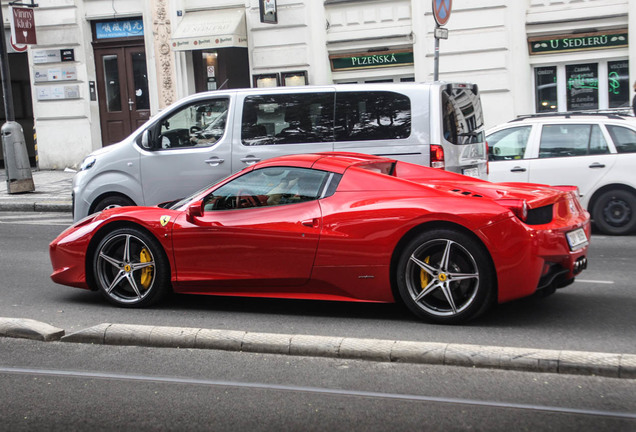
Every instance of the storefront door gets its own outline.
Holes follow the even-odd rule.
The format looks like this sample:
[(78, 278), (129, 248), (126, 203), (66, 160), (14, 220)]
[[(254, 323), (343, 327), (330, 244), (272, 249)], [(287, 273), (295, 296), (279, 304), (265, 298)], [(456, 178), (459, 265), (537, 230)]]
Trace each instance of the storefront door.
[(104, 146), (118, 142), (127, 136), (147, 120), (150, 115), (150, 110), (145, 50), (143, 46), (96, 48), (95, 54), (102, 140)]

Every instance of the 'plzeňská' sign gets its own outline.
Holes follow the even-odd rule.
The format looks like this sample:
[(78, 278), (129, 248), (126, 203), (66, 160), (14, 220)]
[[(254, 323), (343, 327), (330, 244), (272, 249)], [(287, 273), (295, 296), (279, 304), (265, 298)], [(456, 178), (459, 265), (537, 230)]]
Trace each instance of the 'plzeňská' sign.
[(330, 57), (331, 65), (333, 71), (338, 71), (356, 69), (396, 66), (413, 65), (413, 51), (397, 51), (391, 52), (368, 53), (353, 55), (339, 55)]
[(628, 33), (623, 29), (618, 31), (614, 31), (555, 36), (551, 37), (547, 36), (537, 37), (528, 39), (529, 47), (531, 55), (540, 54), (546, 54), (562, 52), (588, 50), (625, 47), (628, 47)]

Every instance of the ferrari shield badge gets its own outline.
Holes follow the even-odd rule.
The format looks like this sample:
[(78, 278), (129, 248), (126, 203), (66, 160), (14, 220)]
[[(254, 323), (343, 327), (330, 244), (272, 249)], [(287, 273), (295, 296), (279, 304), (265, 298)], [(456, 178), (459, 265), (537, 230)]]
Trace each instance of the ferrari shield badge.
[(162, 215), (160, 219), (161, 226), (166, 226), (170, 219), (170, 216), (166, 215)]

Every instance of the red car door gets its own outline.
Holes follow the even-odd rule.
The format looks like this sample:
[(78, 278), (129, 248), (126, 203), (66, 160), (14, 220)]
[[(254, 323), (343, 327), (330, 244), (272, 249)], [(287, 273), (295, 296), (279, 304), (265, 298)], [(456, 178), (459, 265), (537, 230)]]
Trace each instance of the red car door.
[(305, 283), (310, 277), (320, 235), (321, 213), (318, 200), (294, 204), (226, 210), (207, 211), (193, 223), (186, 221), (185, 215), (176, 219), (173, 233), (174, 255), (176, 266), (176, 276), (175, 291), (194, 292), (268, 293), (275, 286), (279, 292), (281, 287), (296, 287)]

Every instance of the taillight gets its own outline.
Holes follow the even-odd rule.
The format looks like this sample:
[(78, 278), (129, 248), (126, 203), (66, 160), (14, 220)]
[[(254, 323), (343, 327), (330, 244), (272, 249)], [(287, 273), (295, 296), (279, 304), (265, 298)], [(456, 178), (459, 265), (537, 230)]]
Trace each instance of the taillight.
[(499, 199), (495, 200), (498, 204), (509, 209), (514, 213), (516, 217), (525, 222), (527, 220), (528, 212), (527, 201), (520, 199)]
[(433, 144), (430, 147), (430, 166), (434, 168), (445, 169), (444, 151), (442, 146)]

